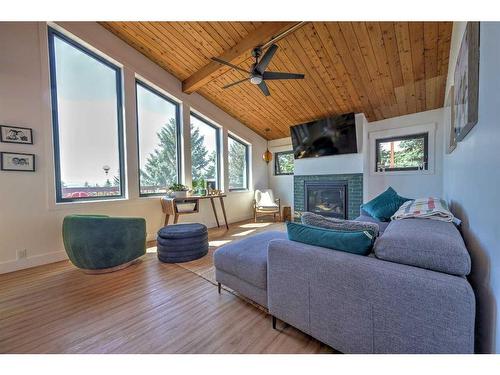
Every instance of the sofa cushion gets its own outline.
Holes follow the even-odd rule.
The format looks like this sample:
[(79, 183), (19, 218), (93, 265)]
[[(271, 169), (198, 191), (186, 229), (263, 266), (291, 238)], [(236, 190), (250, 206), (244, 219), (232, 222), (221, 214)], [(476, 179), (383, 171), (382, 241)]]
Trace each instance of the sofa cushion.
[(267, 289), (267, 261), (268, 243), (274, 239), (287, 239), (286, 232), (274, 231), (270, 231), (254, 235), (236, 242), (230, 243), (221, 247), (214, 252), (214, 264), (216, 268), (233, 275), (251, 284), (260, 288)]
[(372, 248), (375, 237), (374, 233), (366, 230), (352, 231), (345, 231), (328, 229), (295, 223), (291, 222), (286, 223), (289, 240), (304, 243), (309, 245), (318, 246), (360, 255), (365, 255), (369, 254)]
[(471, 259), (460, 234), (452, 223), (426, 219), (404, 219), (391, 222), (382, 236), (378, 238), (374, 246), (374, 251), (377, 258), (394, 262), (418, 267), (460, 276), (469, 275), (471, 266)]
[(341, 230), (350, 231), (360, 231), (367, 230), (372, 232), (376, 237), (379, 233), (379, 227), (376, 223), (370, 222), (365, 222), (361, 220), (344, 220), (335, 218), (325, 217), (324, 216), (309, 212), (304, 212), (301, 217), (302, 224), (318, 227), (329, 229)]
[(377, 225), (379, 229), (379, 235), (382, 235), (385, 230), (390, 223), (388, 222), (384, 222), (376, 219), (368, 215), (361, 215), (354, 220), (356, 221), (369, 222)]
[(410, 199), (399, 196), (396, 192), (391, 186), (388, 189), (370, 201), (366, 203), (361, 206), (362, 210), (366, 212), (371, 216), (381, 221), (390, 221), (392, 215), (398, 210), (401, 205)]

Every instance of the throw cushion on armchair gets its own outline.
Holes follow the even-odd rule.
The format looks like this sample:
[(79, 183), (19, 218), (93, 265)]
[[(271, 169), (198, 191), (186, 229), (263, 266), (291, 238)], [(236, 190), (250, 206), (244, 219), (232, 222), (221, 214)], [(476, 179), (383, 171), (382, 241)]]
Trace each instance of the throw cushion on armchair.
[(402, 197), (398, 195), (396, 191), (390, 186), (386, 191), (382, 193), (370, 201), (362, 205), (361, 208), (371, 216), (381, 221), (385, 221), (386, 222), (391, 220), (391, 216), (400, 208), (400, 206), (411, 199)]

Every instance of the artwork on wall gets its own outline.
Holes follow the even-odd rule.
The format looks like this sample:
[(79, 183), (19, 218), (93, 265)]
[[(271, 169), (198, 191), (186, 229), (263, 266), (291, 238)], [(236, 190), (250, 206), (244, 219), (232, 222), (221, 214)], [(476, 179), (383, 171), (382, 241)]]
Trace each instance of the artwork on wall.
[(476, 124), (478, 120), (479, 73), (479, 34), (480, 22), (468, 22), (466, 28), (461, 44), (454, 73), (454, 89), (453, 120), (454, 130), (457, 142), (463, 140), (468, 133)]
[(32, 129), (2, 125), (0, 125), (0, 138), (1, 142), (10, 143), (33, 144)]
[(6, 152), (0, 152), (0, 170), (7, 171), (16, 171), (35, 172), (35, 155), (33, 154), (18, 153)]
[(453, 152), (457, 145), (457, 141), (454, 124), (454, 86), (451, 86), (449, 90), (445, 107), (446, 112), (448, 121), (447, 120), (448, 126), (449, 135), (448, 146), (446, 152), (449, 154)]

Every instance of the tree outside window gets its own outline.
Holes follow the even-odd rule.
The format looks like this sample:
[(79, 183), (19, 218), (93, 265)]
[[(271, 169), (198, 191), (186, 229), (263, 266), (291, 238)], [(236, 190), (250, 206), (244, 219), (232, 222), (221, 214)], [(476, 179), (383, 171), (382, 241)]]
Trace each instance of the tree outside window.
[(423, 134), (411, 135), (406, 136), (381, 139), (376, 139), (376, 171), (392, 171), (415, 170), (428, 170), (428, 133)]
[(248, 146), (229, 135), (228, 140), (228, 150), (229, 184), (229, 190), (244, 190), (248, 189)]
[(293, 151), (286, 151), (282, 152), (275, 152), (275, 175), (290, 175), (294, 173), (294, 155)]

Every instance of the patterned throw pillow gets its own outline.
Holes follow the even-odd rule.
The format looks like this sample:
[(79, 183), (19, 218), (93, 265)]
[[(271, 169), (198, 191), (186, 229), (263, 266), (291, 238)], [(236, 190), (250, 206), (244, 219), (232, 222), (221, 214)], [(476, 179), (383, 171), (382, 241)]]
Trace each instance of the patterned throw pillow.
[(448, 222), (454, 221), (454, 215), (449, 210), (447, 203), (443, 199), (432, 197), (427, 198), (421, 198), (404, 203), (394, 214), (390, 219), (395, 220), (410, 218), (424, 218)]
[(308, 212), (304, 212), (301, 217), (302, 224), (323, 228), (330, 229), (349, 231), (369, 231), (375, 237), (377, 237), (379, 232), (379, 226), (374, 223), (350, 220), (345, 220), (333, 218), (329, 218), (316, 214)]

